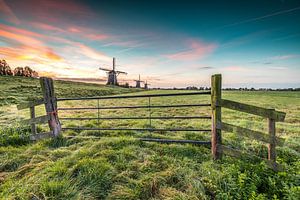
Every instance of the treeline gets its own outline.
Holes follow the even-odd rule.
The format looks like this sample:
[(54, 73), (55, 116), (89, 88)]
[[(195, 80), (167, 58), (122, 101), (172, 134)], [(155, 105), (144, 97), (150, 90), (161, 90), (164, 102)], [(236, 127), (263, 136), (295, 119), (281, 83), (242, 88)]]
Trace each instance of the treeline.
[[(280, 88), (276, 89), (268, 88), (262, 88), (256, 89), (252, 87), (253, 88), (248, 88), (244, 87), (246, 88), (222, 88), (222, 90), (227, 91), (300, 91), (300, 88)], [(169, 89), (176, 90), (211, 90), (211, 88), (209, 87), (202, 87), (188, 86), (190, 87), (182, 88), (176, 88), (178, 87), (170, 88), (153, 88), (151, 89), (162, 90), (171, 90)]]
[(14, 76), (33, 77), (38, 77), (38, 72), (35, 71), (30, 68), (31, 67), (25, 66), (24, 68), (22, 67), (16, 67), (13, 71), (10, 67), (6, 61), (7, 60), (0, 60), (0, 77), (1, 75)]
[[(268, 88), (259, 88), (257, 89), (252, 87), (250, 88), (245, 87), (243, 88), (222, 88), (222, 90), (231, 91), (300, 91), (300, 88), (280, 88), (276, 89)], [(186, 87), (185, 90), (209, 90), (212, 88), (208, 87), (202, 87), (188, 86), (190, 87)]]
[(257, 89), (253, 88), (225, 88), (222, 90), (235, 91), (300, 91), (300, 88), (279, 88), (275, 89), (269, 88), (261, 88)]

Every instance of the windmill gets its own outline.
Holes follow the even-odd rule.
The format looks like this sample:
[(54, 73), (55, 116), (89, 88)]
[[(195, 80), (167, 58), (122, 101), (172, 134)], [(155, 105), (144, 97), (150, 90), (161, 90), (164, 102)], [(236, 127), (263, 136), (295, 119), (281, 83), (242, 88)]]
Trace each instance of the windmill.
[(144, 89), (147, 89), (145, 90), (149, 89), (148, 86), (151, 85), (147, 83), (147, 80), (144, 85)]
[(102, 68), (100, 67), (99, 69), (107, 72), (108, 76), (107, 85), (118, 85), (117, 78), (118, 75), (121, 74), (126, 74), (127, 76), (127, 73), (122, 71), (116, 71), (115, 68), (115, 58), (113, 58), (113, 67), (112, 71), (111, 69)]
[(141, 83), (145, 81), (141, 81), (140, 79), (140, 75), (139, 74), (139, 79), (138, 80), (134, 80), (136, 83), (136, 88), (141, 88)]

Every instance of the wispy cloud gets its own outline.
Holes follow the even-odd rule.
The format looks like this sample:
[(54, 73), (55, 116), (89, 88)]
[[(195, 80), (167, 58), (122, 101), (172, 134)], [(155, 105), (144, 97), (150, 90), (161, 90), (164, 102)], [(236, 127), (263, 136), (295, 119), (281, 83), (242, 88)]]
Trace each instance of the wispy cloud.
[(239, 66), (228, 66), (223, 69), (226, 71), (237, 72), (248, 71), (248, 68)]
[(104, 61), (111, 61), (112, 58), (108, 56), (103, 53), (96, 50), (83, 44), (79, 43), (75, 43), (80, 50), (82, 54), (92, 59)]
[(207, 70), (214, 69), (214, 67), (210, 66), (202, 66), (204, 67), (199, 67), (195, 69), (202, 70)]
[(245, 20), (230, 24), (220, 27), (223, 28), (235, 26), (247, 23), (256, 21), (275, 16), (284, 14), (299, 10), (300, 10), (300, 7), (294, 7), (296, 8), (286, 9), (288, 10), (283, 10), (275, 12), (265, 15), (258, 17), (252, 18)]
[(83, 4), (77, 1), (67, 0), (62, 1), (56, 0), (28, 0), (24, 1), (12, 0), (12, 2), (16, 8), (19, 15), (22, 16), (33, 19), (37, 21), (51, 23), (55, 23), (70, 22), (73, 20), (80, 20), (90, 18), (96, 14), (90, 9), (90, 8)]
[(82, 37), (80, 38), (88, 39), (94, 41), (100, 41), (110, 39), (114, 37), (112, 34), (107, 34), (102, 31), (91, 28), (84, 27), (82, 26), (78, 26), (72, 25), (66, 29), (66, 32), (70, 34), (71, 33), (75, 35)]
[(300, 57), (300, 54), (289, 54), (287, 55), (280, 55), (272, 57), (269, 59), (276, 60), (285, 60), (293, 58)]
[(210, 54), (216, 49), (217, 45), (213, 43), (207, 43), (197, 40), (188, 40), (187, 43), (188, 48), (187, 49), (176, 53), (164, 55), (168, 58), (174, 60), (181, 60), (185, 61), (190, 60), (196, 60), (204, 57)]
[(0, 25), (0, 37), (3, 37), (10, 40), (17, 42), (21, 44), (30, 45), (42, 46), (43, 44), (41, 41), (31, 36), (37, 36), (38, 34), (20, 29), (3, 25)]
[(4, 0), (0, 0), (0, 14), (1, 18), (3, 18), (12, 23), (16, 24), (20, 24), (20, 21), (9, 6), (8, 6)]
[(51, 48), (47, 47), (36, 47), (24, 46), (21, 46), (12, 48), (6, 47), (0, 47), (0, 55), (7, 59), (10, 59), (22, 61), (28, 61), (42, 64), (46, 64), (50, 62), (57, 61), (63, 61), (64, 59), (56, 53)]
[[(41, 34), (10, 26), (2, 25), (0, 23), (0, 37), (8, 39), (11, 41), (11, 45), (15, 45), (15, 52), (13, 52), (12, 48), (8, 48), (2, 49), (2, 55), (6, 55), (6, 56), (10, 57), (18, 55), (17, 57), (21, 59), (38, 58), (47, 58), (51, 60), (62, 60), (62, 58), (49, 47), (47, 47), (47, 44), (43, 41), (52, 40), (62, 41), (76, 49), (77, 53), (85, 56), (92, 59), (106, 61), (111, 60), (111, 58), (107, 56), (103, 53), (96, 50), (79, 42), (74, 42), (63, 38), (51, 36), (45, 36)], [(53, 30), (57, 30), (61, 31), (61, 30), (52, 26), (42, 24), (44, 28)], [(41, 26), (41, 24), (38, 25)]]
[(40, 30), (47, 31), (52, 31), (52, 33), (58, 32), (59, 33), (66, 35), (73, 36), (77, 36), (83, 39), (88, 39), (92, 41), (99, 41), (106, 40), (113, 37), (113, 36), (108, 34), (102, 33), (98, 30), (95, 30), (95, 29), (78, 26), (74, 26), (74, 25), (71, 26), (64, 24), (59, 25), (62, 26), (69, 26), (69, 27), (64, 29), (59, 27), (59, 26), (55, 26), (47, 23), (33, 22), (28, 24), (32, 25), (31, 26)]
[(234, 38), (227, 42), (226, 42), (219, 46), (221, 48), (229, 48), (238, 46), (248, 44), (246, 43), (250, 43), (256, 40), (261, 40), (269, 33), (273, 31), (274, 30), (263, 30), (261, 31), (257, 31), (247, 34), (237, 37)]
[[(34, 46), (36, 45), (41, 46), (50, 41), (53, 42), (58, 42), (67, 44), (71, 44), (72, 42), (73, 41), (57, 36), (53, 36), (50, 34), (45, 35), (45, 34), (40, 33), (26, 30), (27, 29), (18, 28), (16, 27), (3, 24), (0, 24), (0, 31), (2, 31), (0, 35), (0, 37), (5, 38), (16, 41), (21, 44), (29, 45)], [(53, 29), (55, 27), (53, 27), (49, 29)], [(33, 43), (31, 42), (34, 41)]]
[(0, 24), (0, 38), (7, 38), (8, 42), (12, 47), (0, 47), (0, 54), (8, 58), (13, 58), (23, 60), (34, 60), (40, 63), (46, 60), (50, 60), (61, 61), (64, 59), (56, 53), (53, 49), (49, 47), (40, 39), (45, 37), (40, 34), (14, 27)]
[(104, 84), (107, 80), (107, 78), (99, 78), (101, 77), (97, 78), (73, 78), (63, 77), (55, 76), (56, 81), (57, 80), (70, 81), (78, 82), (91, 83)]
[(273, 66), (275, 67), (269, 67), (269, 69), (276, 70), (287, 70), (289, 68), (285, 67), (279, 67)]
[(139, 47), (144, 45), (145, 44), (135, 40), (124, 40), (120, 38), (114, 37), (114, 40), (111, 41), (101, 46), (105, 47), (109, 47), (113, 46), (120, 47), (126, 47), (126, 49), (129, 48), (134, 48)]
[(29, 24), (33, 27), (43, 30), (48, 31), (52, 31), (57, 32), (64, 33), (67, 31), (64, 29), (60, 28), (56, 26), (51, 25), (46, 23), (36, 22), (30, 22)]
[(296, 33), (298, 34), (293, 34), (282, 36), (284, 37), (279, 37), (273, 40), (274, 41), (280, 41), (289, 39), (299, 37), (300, 35), (300, 33)]
[(95, 33), (97, 34), (91, 33), (89, 34), (87, 34), (86, 37), (87, 38), (90, 40), (94, 40), (93, 41), (97, 40), (102, 41), (100, 40), (105, 40), (111, 37), (110, 35), (106, 34), (99, 34)]
[(271, 62), (263, 62), (264, 65), (270, 65), (274, 63)]

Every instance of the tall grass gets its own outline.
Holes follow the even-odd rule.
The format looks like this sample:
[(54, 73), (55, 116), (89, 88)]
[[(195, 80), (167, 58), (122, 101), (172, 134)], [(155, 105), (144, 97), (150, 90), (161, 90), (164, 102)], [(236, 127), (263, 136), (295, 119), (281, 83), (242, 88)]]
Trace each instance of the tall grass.
[[(238, 159), (224, 156), (222, 160), (217, 162), (212, 161), (210, 149), (203, 146), (190, 145), (149, 143), (139, 141), (137, 137), (153, 137), (183, 139), (210, 140), (210, 133), (187, 132), (147, 133), (133, 131), (68, 131), (63, 133), (64, 136), (98, 136), (94, 139), (78, 138), (67, 138), (63, 137), (35, 142), (31, 142), (27, 140), (30, 130), (30, 126), (14, 125), (8, 126), (13, 116), (28, 117), (28, 112), (13, 113), (16, 111), (7, 106), (1, 108), (0, 116), (4, 117), (0, 123), (7, 127), (0, 130), (1, 139), (0, 150), (0, 199), (125, 199), (249, 199), (300, 199), (300, 109), (299, 92), (240, 92), (224, 92), (222, 97), (237, 101), (265, 107), (273, 107), (287, 113), (286, 122), (277, 124), (277, 135), (285, 139), (284, 147), (277, 147), (277, 160), (285, 169), (281, 172), (275, 172), (268, 168), (265, 163), (256, 159), (244, 158)], [(223, 143), (263, 157), (267, 156), (267, 149), (264, 143), (247, 139), (231, 133), (223, 132)], [(223, 109), (223, 118), (225, 122), (231, 123), (256, 130), (267, 131), (267, 122), (261, 118), (254, 116)], [(149, 127), (149, 120), (99, 121), (95, 120), (82, 122), (63, 122), (65, 127), (83, 126), (94, 127), (99, 125), (103, 127)], [(189, 128), (194, 127), (210, 127), (210, 121), (185, 120), (176, 120), (172, 121), (153, 121), (151, 126), (168, 128), (175, 127)], [(189, 109), (151, 109), (152, 116), (180, 115), (202, 115), (209, 114), (209, 109), (187, 108)], [(151, 98), (152, 105), (165, 104), (175, 104), (184, 102), (193, 103), (203, 103), (209, 101), (209, 97), (196, 97), (190, 98), (181, 97), (177, 98)], [(99, 116), (148, 116), (148, 110), (118, 111), (101, 112)], [(60, 117), (88, 117), (97, 116), (96, 112), (59, 112)], [(85, 106), (96, 106), (98, 102), (92, 101), (85, 102), (69, 102), (59, 103), (60, 107)], [(85, 95), (94, 95), (94, 92), (81, 93), (83, 86), (67, 84), (60, 91), (68, 90), (74, 86), (74, 96)], [(147, 105), (148, 101), (142, 100), (122, 101), (122, 105)], [(120, 101), (106, 101), (101, 101), (101, 106), (111, 106), (120, 104)], [(99, 90), (106, 88), (96, 88), (87, 84), (83, 87)], [(12, 117), (4, 118), (9, 109)], [(37, 113), (42, 114), (44, 110), (37, 108)], [(163, 91), (149, 91), (154, 93)], [(23, 98), (16, 97), (17, 101)], [(9, 100), (9, 104), (14, 103)]]
[(0, 146), (6, 146), (11, 145), (15, 146), (27, 144), (29, 141), (29, 136), (31, 131), (30, 126), (16, 123), (11, 125), (3, 127), (0, 128)]

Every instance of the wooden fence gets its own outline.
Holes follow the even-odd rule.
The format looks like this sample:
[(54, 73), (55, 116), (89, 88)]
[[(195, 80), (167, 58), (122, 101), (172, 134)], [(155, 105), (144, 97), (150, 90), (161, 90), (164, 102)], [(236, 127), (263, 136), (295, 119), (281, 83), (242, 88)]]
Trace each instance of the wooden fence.
[[(24, 123), (29, 123), (31, 126), (31, 130), (32, 134), (30, 137), (31, 140), (37, 140), (45, 138), (56, 137), (60, 135), (61, 133), (61, 125), (58, 118), (57, 109), (57, 100), (55, 96), (53, 80), (51, 78), (41, 77), (40, 82), (44, 98), (29, 102), (18, 105), (17, 108), (20, 110), (28, 108), (30, 109), (30, 118), (29, 120), (25, 120)], [(44, 123), (48, 123), (50, 131), (45, 133), (37, 133), (36, 123), (37, 124), (42, 124)], [(41, 116), (37, 117), (35, 115), (35, 106), (41, 105), (43, 104), (45, 105), (46, 115)]]
[[(175, 105), (147, 106), (133, 106), (111, 107), (104, 107), (100, 109), (124, 109), (145, 108), (158, 107), (156, 108), (175, 107), (207, 106), (211, 106), (211, 116), (181, 117), (186, 119), (188, 118), (211, 119), (211, 130), (205, 129), (145, 129), (129, 128), (125, 129), (119, 128), (77, 128), (77, 130), (114, 130), (151, 131), (211, 131), (211, 141), (171, 140), (167, 140), (152, 138), (140, 138), (144, 141), (174, 143), (172, 142), (210, 145), (213, 159), (216, 160), (221, 159), (223, 154), (237, 157), (246, 156), (252, 156), (236, 149), (231, 148), (222, 144), (222, 131), (235, 133), (241, 136), (261, 141), (268, 144), (268, 159), (264, 159), (269, 166), (275, 170), (280, 170), (280, 166), (276, 162), (276, 146), (283, 146), (284, 140), (276, 136), (276, 121), (283, 122), (286, 114), (275, 110), (276, 109), (268, 109), (246, 104), (224, 99), (222, 97), (222, 79), (221, 74), (216, 74), (211, 77), (211, 92), (196, 92), (188, 93), (166, 94), (141, 95), (131, 96), (114, 96), (92, 97), (66, 98), (56, 98), (54, 90), (53, 79), (42, 77), (40, 80), (44, 98), (37, 100), (21, 104), (17, 106), (19, 110), (29, 108), (30, 110), (30, 119), (23, 122), (28, 123), (31, 125), (32, 134), (30, 138), (33, 140), (38, 140), (44, 138), (56, 137), (60, 135), (62, 130), (73, 129), (75, 128), (62, 128), (58, 115), (57, 101), (75, 100), (98, 99), (133, 98), (149, 98), (149, 103), (151, 97), (175, 96), (182, 95), (211, 95), (211, 104), (196, 104)], [(268, 133), (257, 131), (222, 122), (222, 107), (263, 117), (268, 119)], [(36, 124), (40, 124), (43, 123), (48, 123), (50, 131), (45, 133), (37, 133)], [(45, 104), (46, 115), (37, 117), (35, 115), (35, 106), (41, 105)], [(106, 120), (121, 119), (125, 119), (125, 118), (120, 117), (116, 118), (105, 118)], [(93, 119), (100, 119), (98, 115), (98, 118), (81, 118), (78, 120)], [(164, 119), (164, 117), (155, 117), (158, 119)], [(125, 117), (128, 119), (137, 119), (136, 117), (131, 118)], [(75, 108), (65, 108), (71, 110)], [(96, 109), (100, 110), (99, 105)], [(84, 108), (76, 108), (77, 109), (86, 109)]]

